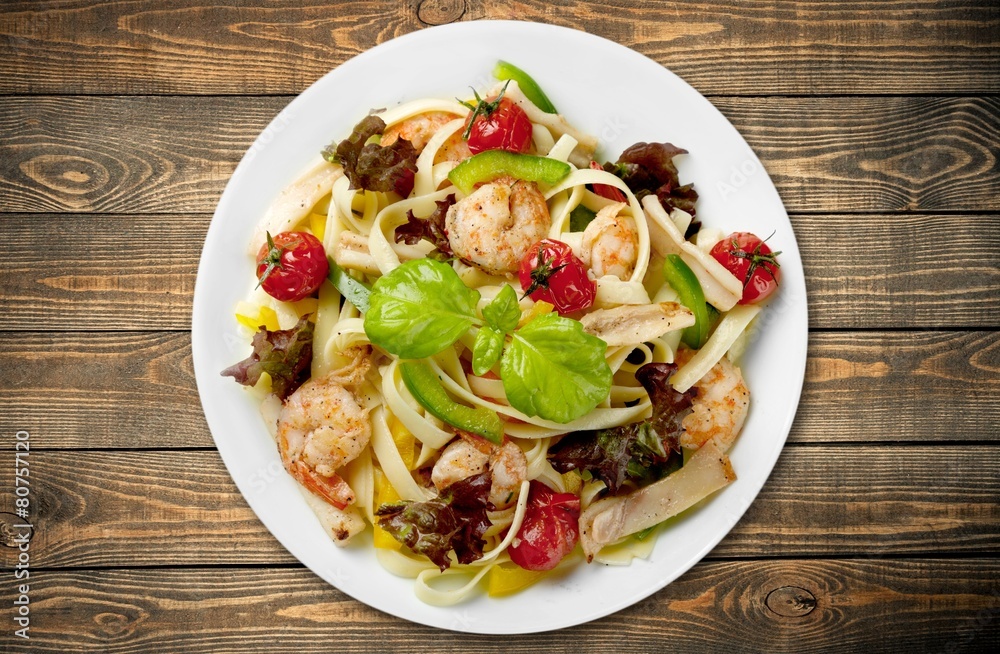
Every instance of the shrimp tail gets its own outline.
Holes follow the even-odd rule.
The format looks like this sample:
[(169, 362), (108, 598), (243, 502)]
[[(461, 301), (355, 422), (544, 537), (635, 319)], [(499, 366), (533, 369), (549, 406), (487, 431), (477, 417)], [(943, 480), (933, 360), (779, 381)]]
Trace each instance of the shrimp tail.
[(355, 501), (355, 494), (345, 480), (335, 474), (329, 477), (321, 475), (308, 467), (300, 461), (292, 461), (285, 467), (290, 474), (312, 492), (316, 493), (338, 509), (343, 510)]

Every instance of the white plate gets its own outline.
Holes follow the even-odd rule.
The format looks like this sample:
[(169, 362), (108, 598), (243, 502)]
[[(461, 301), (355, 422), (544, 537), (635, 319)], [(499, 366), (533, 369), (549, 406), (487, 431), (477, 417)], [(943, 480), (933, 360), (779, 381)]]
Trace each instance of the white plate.
[[(641, 600), (680, 576), (709, 552), (731, 530), (762, 487), (780, 453), (794, 418), (804, 374), (807, 338), (806, 298), (801, 262), (789, 220), (771, 180), (743, 138), (709, 102), (679, 78), (651, 60), (618, 44), (570, 29), (532, 23), (478, 21), (427, 29), (384, 43), (347, 62), (312, 85), (275, 118), (247, 152), (226, 188), (208, 231), (196, 283), (192, 325), (193, 357), (198, 387), (209, 427), (232, 477), (260, 519), (292, 554), (333, 586), (372, 607), (415, 622), (458, 631), (478, 633), (526, 633), (560, 628), (597, 619)], [(565, 116), (575, 125), (601, 138), (600, 159), (612, 159), (635, 141), (669, 141), (691, 152), (678, 160), (681, 180), (694, 182), (700, 195), (698, 213), (707, 226), (772, 235), (769, 244), (781, 250), (782, 280), (781, 290), (759, 319), (761, 327), (743, 366), (753, 398), (751, 414), (731, 456), (738, 480), (661, 534), (650, 559), (621, 568), (582, 564), (569, 574), (505, 599), (478, 598), (450, 609), (428, 606), (415, 599), (410, 580), (396, 578), (378, 565), (370, 547), (337, 548), (327, 537), (282, 466), (255, 406), (241, 387), (218, 372), (249, 353), (233, 319), (233, 307), (252, 287), (252, 268), (245, 251), (252, 229), (273, 197), (331, 140), (343, 138), (368, 111), (424, 96), (456, 97), (492, 84), (491, 69), (498, 59), (506, 59), (531, 73)]]

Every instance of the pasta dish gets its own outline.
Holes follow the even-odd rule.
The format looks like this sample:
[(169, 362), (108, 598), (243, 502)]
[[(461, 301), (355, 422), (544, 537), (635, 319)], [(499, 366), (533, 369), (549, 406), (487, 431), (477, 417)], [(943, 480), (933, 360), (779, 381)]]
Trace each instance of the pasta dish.
[(372, 112), (338, 137), (267, 208), (248, 246), (258, 286), (235, 309), (254, 352), (225, 371), (256, 396), (284, 466), (335, 543), (371, 543), (381, 564), (393, 574), (413, 578), (418, 598), (433, 605), (453, 605), (477, 593), (507, 595), (572, 566), (598, 563), (620, 565), (650, 554), (658, 531), (668, 520), (736, 480), (728, 455), (749, 411), (750, 395), (739, 366), (751, 323), (780, 281), (777, 253), (753, 233), (726, 234), (700, 222), (694, 186), (682, 183), (674, 159), (689, 153), (670, 143), (635, 143), (612, 162), (597, 162), (598, 140), (567, 121), (528, 74), (505, 61), (496, 64), (497, 85), (464, 99), (424, 98)]

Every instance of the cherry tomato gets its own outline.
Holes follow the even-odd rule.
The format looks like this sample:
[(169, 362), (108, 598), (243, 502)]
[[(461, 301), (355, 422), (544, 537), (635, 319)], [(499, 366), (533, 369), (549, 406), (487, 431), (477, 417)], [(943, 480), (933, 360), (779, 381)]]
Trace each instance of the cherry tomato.
[[(592, 184), (593, 192), (597, 195), (616, 202), (626, 202), (627, 198), (621, 190), (613, 186), (605, 184)], [(590, 161), (590, 168), (596, 170), (603, 170), (603, 167), (595, 161)]]
[(761, 301), (767, 297), (777, 288), (780, 277), (780, 266), (776, 259), (780, 252), (772, 252), (768, 245), (755, 235), (748, 232), (735, 232), (718, 242), (710, 251), (711, 255), (738, 278), (743, 284), (743, 294), (738, 304), (748, 304)]
[(278, 300), (293, 302), (309, 296), (317, 290), (327, 276), (329, 266), (322, 243), (314, 235), (304, 232), (284, 232), (272, 237), (268, 232), (266, 244), (262, 246), (257, 257), (257, 275), (259, 283), (268, 294)]
[(580, 498), (570, 493), (555, 493), (540, 481), (531, 481), (527, 509), (521, 528), (507, 550), (513, 562), (524, 569), (541, 571), (553, 569), (575, 546), (579, 538)]
[(563, 242), (550, 239), (543, 239), (530, 247), (520, 263), (519, 278), (521, 285), (525, 290), (525, 295), (536, 301), (545, 301), (551, 303), (562, 316), (585, 309), (593, 304), (596, 293), (596, 283), (588, 276), (586, 267), (580, 259), (574, 255), (570, 246)]
[(487, 150), (499, 149), (519, 153), (527, 152), (531, 145), (532, 124), (524, 111), (514, 101), (501, 96), (491, 102), (480, 100), (473, 110), (470, 124), (467, 128), (468, 149), (474, 154)]

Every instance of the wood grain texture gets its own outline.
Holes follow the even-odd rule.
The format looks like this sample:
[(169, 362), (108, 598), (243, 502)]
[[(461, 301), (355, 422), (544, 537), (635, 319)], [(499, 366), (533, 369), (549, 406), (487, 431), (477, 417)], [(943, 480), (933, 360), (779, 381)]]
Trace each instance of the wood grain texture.
[(977, 327), (992, 328), (1000, 327), (1000, 261), (995, 254), (1000, 250), (1000, 216), (858, 215), (792, 215), (792, 221), (805, 270), (810, 326), (814, 328), (936, 328)]
[(804, 387), (790, 440), (794, 442), (878, 442), (909, 441), (932, 442), (1000, 440), (1000, 403), (995, 401), (1000, 394), (1000, 337), (999, 333), (909, 332), (879, 333), (811, 333)]
[(1000, 98), (864, 98), (838, 102), (807, 100), (801, 103), (784, 98), (732, 99), (715, 102), (763, 161), (789, 211), (991, 211), (1000, 204), (996, 190), (1000, 177), (996, 134), (1000, 133)]
[[(765, 487), (730, 534), (711, 552), (710, 557), (849, 556), (878, 557), (905, 554), (931, 554), (944, 548), (952, 554), (974, 555), (995, 552), (1000, 534), (1000, 460), (996, 446), (931, 447), (858, 445), (847, 448), (832, 446), (787, 446)], [(34, 534), (30, 551), (34, 567), (121, 567), (160, 565), (276, 564), (292, 562), (291, 556), (258, 521), (214, 451), (74, 452), (38, 452), (30, 454)], [(286, 480), (277, 458), (241, 480), (252, 497), (272, 491), (276, 479)], [(18, 550), (0, 547), (0, 565), (11, 569)], [(0, 483), (12, 488), (13, 465), (0, 468)], [(751, 500), (735, 498), (727, 508), (737, 517)], [(0, 511), (12, 511), (13, 495), (0, 498)]]
[[(161, 216), (26, 214), (0, 217), (0, 238), (19, 245), (0, 271), (0, 311), (5, 317), (5, 329), (133, 330), (140, 329), (190, 329), (192, 301), (198, 262), (211, 216)], [(252, 282), (252, 266), (247, 260), (248, 285)]]
[[(0, 652), (144, 652), (548, 652), (963, 652), (1000, 650), (1000, 151), (1000, 7), (995, 0), (899, 0), (827, 2), (739, 0), (657, 2), (410, 0), (401, 3), (321, 0), (6, 0), (0, 4), (0, 243), (0, 435), (31, 432), (31, 641), (13, 638), (16, 548), (3, 547), (15, 495), (0, 494), (0, 594), (7, 599)], [(374, 45), (430, 25), (488, 18), (551, 22), (607, 37), (653, 58), (705, 93), (747, 140), (774, 181), (789, 212), (804, 261), (811, 330), (805, 385), (789, 443), (757, 499), (727, 498), (736, 526), (702, 563), (654, 596), (601, 620), (557, 633), (505, 638), (452, 634), (407, 623), (349, 599), (301, 566), (260, 523), (215, 451), (195, 389), (189, 329), (196, 267), (210, 216), (237, 163), (275, 114), (317, 78)], [(733, 153), (733, 161), (712, 161), (718, 178), (699, 180), (699, 192), (733, 195), (760, 170), (749, 153)], [(240, 481), (253, 498), (287, 479), (276, 458)], [(13, 447), (0, 454), (0, 488), (13, 489)], [(776, 302), (765, 317), (780, 320), (784, 304)], [(316, 134), (318, 147), (341, 134)], [(469, 616), (454, 608), (456, 628)], [(233, 337), (231, 359), (244, 355)]]
[[(161, 97), (0, 97), (0, 128), (6, 135), (0, 143), (0, 210), (11, 212), (187, 213), (212, 211), (237, 162), (271, 118), (285, 106), (289, 98)], [(740, 130), (769, 172), (789, 212), (1000, 211), (1000, 164), (997, 157), (996, 134), (1000, 132), (1000, 101), (996, 98), (717, 98), (715, 104)], [(719, 162), (718, 179), (701, 185), (702, 192), (737, 193), (742, 183), (734, 172), (744, 161)], [(344, 134), (316, 134), (316, 149)], [(359, 116), (370, 108), (358, 107)]]
[(8, 71), (0, 80), (0, 93), (174, 94), (294, 94), (351, 57), (393, 37), (451, 20), (514, 19), (553, 23), (593, 33), (634, 48), (681, 75), (703, 93), (724, 95), (922, 93), (994, 93), (998, 91), (1000, 18), (994, 3), (983, 0), (959, 3), (933, 3), (903, 0), (876, 3), (846, 2), (831, 7), (824, 3), (684, 0), (669, 3), (575, 2), (557, 6), (540, 0), (503, 4), (474, 0), (452, 2), (447, 10), (423, 6), (436, 2), (377, 3), (356, 1), (241, 2), (239, 8), (198, 1), (119, 0), (104, 3), (70, 0), (43, 3), (23, 0), (6, 2), (0, 17), (0, 57)]
[(0, 336), (0, 386), (0, 429), (4, 434), (23, 429), (34, 435), (33, 447), (130, 448), (212, 446), (197, 392), (191, 356), (191, 341), (188, 333), (127, 333), (63, 334), (28, 334), (23, 337)]
[[(193, 291), (199, 256), (210, 217), (206, 215), (139, 216), (71, 214), (20, 214), (0, 217), (0, 240), (20, 245), (8, 253), (0, 270), (0, 308), (6, 330), (87, 330), (190, 329)], [(1000, 250), (1000, 216), (886, 215), (792, 215), (805, 270), (810, 323), (813, 328), (847, 329), (977, 327), (1000, 327), (1000, 265), (995, 253)], [(779, 319), (786, 301), (801, 301), (786, 294), (778, 296), (769, 312)]]
[[(196, 392), (188, 334), (58, 333), (0, 334), (0, 434), (25, 429), (35, 435), (35, 448), (165, 448), (213, 446)], [(799, 443), (936, 442), (1000, 442), (1000, 332), (878, 332), (812, 333), (810, 340), (805, 383), (790, 441)]]
[[(554, 653), (667, 651), (703, 652), (986, 651), (1000, 643), (1000, 593), (995, 584), (1000, 565), (995, 559), (935, 560), (801, 560), (750, 562), (702, 562), (669, 586), (634, 605), (605, 618), (560, 632), (503, 637), (445, 633), (433, 628), (411, 624), (355, 602), (305, 569), (155, 570), (32, 572), (31, 652), (101, 652), (121, 654), (155, 651), (222, 654), (228, 652), (328, 652), (332, 642), (339, 653), (426, 651), (430, 641), (434, 652), (550, 652)], [(793, 598), (810, 598), (807, 605), (788, 616), (774, 596), (793, 589)], [(459, 607), (452, 608), (456, 626), (477, 627)], [(0, 583), (4, 597), (17, 596), (9, 574)]]

